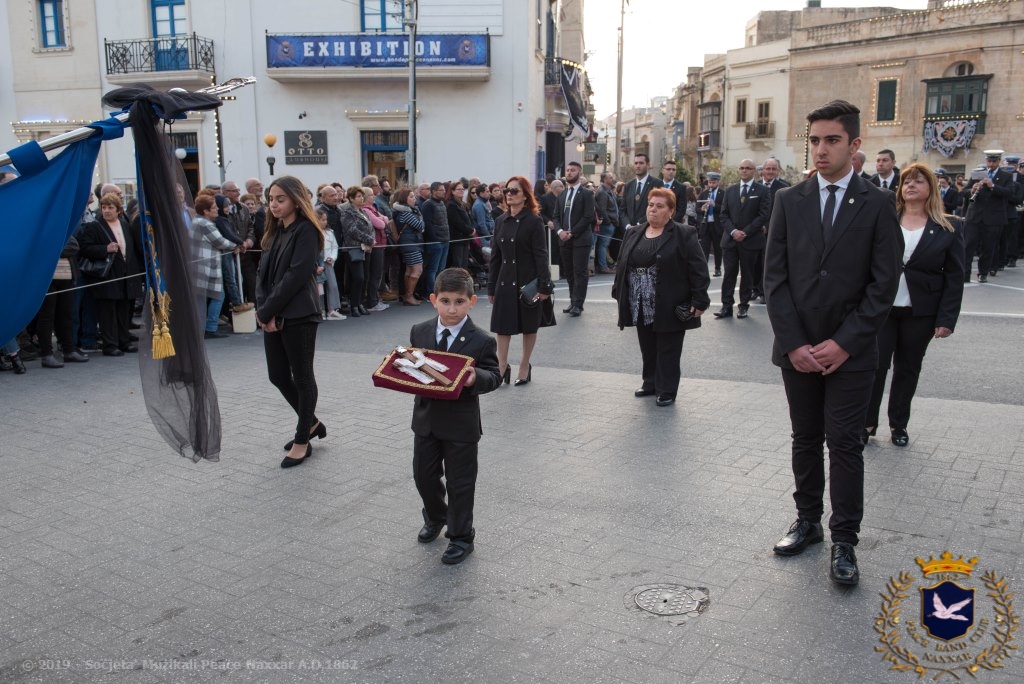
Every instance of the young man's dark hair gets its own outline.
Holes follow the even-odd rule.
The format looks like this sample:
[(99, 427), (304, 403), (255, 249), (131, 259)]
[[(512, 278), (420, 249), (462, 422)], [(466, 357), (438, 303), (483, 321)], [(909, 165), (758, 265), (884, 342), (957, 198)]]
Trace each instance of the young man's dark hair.
[(634, 155), (634, 159), (639, 158), (643, 158), (645, 162), (649, 164), (650, 160), (648, 155), (645, 153), (640, 152), (642, 153), (637, 153)]
[(820, 120), (836, 120), (841, 124), (848, 135), (850, 141), (860, 137), (860, 122), (859, 118), (860, 110), (855, 105), (843, 100), (834, 100), (812, 111), (807, 115), (806, 120), (810, 124)]
[(893, 151), (889, 149), (883, 149), (878, 152), (878, 155), (886, 155), (893, 161), (895, 161), (895, 155)]
[(663, 168), (666, 166), (670, 166), (674, 168), (678, 167), (677, 166), (676, 162), (674, 160), (668, 159), (670, 160), (666, 160), (663, 164)]
[(471, 297), (475, 294), (475, 288), (472, 276), (467, 270), (460, 268), (447, 268), (439, 273), (435, 281), (434, 292), (439, 294), (445, 292), (465, 295)]
[(578, 162), (574, 161), (567, 162), (567, 166), (571, 166), (576, 167), (582, 169), (582, 165)]

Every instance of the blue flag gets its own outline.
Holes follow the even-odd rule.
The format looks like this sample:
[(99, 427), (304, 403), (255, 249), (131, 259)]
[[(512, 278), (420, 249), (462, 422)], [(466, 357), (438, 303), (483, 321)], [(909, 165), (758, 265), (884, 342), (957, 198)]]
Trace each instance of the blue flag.
[(34, 140), (7, 152), (20, 176), (0, 186), (0, 206), (4, 207), (4, 219), (0, 232), (4, 249), (0, 250), (0, 292), (5, 293), (0, 302), (0, 344), (15, 337), (36, 315), (50, 285), (59, 256), (66, 242), (78, 226), (91, 190), (93, 171), (102, 141), (123, 136), (124, 124), (113, 118), (88, 125), (98, 131), (93, 136), (68, 146), (51, 160)]

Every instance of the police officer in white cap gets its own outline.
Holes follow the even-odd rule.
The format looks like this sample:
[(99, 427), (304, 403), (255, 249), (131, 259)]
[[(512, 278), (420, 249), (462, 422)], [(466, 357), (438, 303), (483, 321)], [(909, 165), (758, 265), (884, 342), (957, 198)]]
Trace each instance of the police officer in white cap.
[(996, 149), (985, 151), (985, 168), (976, 176), (972, 174), (973, 183), (970, 188), (966, 218), (966, 232), (967, 246), (965, 264), (965, 282), (969, 282), (970, 266), (975, 246), (977, 247), (978, 263), (978, 282), (986, 283), (989, 275), (996, 275), (996, 261), (999, 242), (1006, 221), (1007, 203), (1013, 196), (1011, 175), (999, 168), (1004, 152)]

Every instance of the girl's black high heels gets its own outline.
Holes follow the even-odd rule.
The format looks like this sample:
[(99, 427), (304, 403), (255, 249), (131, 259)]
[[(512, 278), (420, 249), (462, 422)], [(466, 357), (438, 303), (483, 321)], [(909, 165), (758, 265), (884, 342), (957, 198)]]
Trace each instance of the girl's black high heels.
[[(322, 440), (327, 436), (327, 430), (325, 425), (321, 422), (319, 422), (316, 428), (310, 434), (310, 439), (316, 437)], [(295, 441), (291, 440), (284, 447), (284, 451), (289, 451), (292, 447)]]

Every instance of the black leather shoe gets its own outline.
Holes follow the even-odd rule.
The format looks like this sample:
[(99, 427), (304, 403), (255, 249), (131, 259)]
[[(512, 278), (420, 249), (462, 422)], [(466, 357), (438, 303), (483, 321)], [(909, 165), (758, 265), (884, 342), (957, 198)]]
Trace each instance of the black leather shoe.
[(124, 353), (138, 353), (138, 348), (135, 344), (130, 344), (120, 348)]
[(569, 316), (574, 317), (578, 317), (582, 314), (582, 310), (579, 306), (574, 306), (567, 312)]
[(204, 339), (221, 339), (226, 338), (230, 335), (224, 333), (207, 331), (204, 334)]
[(89, 357), (86, 355), (76, 350), (69, 353), (65, 353), (63, 356), (64, 362), (83, 363), (89, 361)]
[(102, 352), (104, 356), (118, 357), (124, 355), (124, 352), (122, 350), (115, 348), (111, 349), (106, 349)]
[(0, 356), (0, 371), (9, 371), (13, 370), (13, 363), (5, 356)]
[(570, 313), (573, 307), (574, 306), (570, 304), (570, 305), (562, 310), (562, 312), (567, 314)]
[(853, 545), (845, 542), (837, 542), (832, 545), (829, 576), (834, 583), (845, 585), (857, 585), (859, 580), (859, 571)]
[(713, 277), (721, 277), (722, 275), (721, 270), (717, 269), (714, 272)]
[(421, 528), (417, 536), (417, 541), (421, 543), (429, 543), (434, 541), (438, 537), (445, 526), (444, 522), (437, 523), (427, 522)]
[(744, 318), (748, 317), (749, 306), (745, 305), (740, 305), (737, 314), (737, 318)]
[(530, 364), (528, 368), (528, 374), (526, 378), (517, 378), (513, 384), (513, 386), (517, 387), (522, 386), (531, 382), (532, 378), (532, 364)]
[(642, 387), (634, 391), (634, 396), (639, 398), (644, 397), (651, 396), (655, 394), (655, 390), (651, 389), (646, 389)]
[[(322, 440), (327, 436), (326, 426), (321, 422), (319, 422), (316, 428), (310, 432), (310, 438), (315, 437)], [(289, 451), (292, 447), (294, 443), (294, 439), (285, 444), (284, 449), (285, 451)]]
[(789, 556), (801, 554), (808, 545), (822, 542), (824, 538), (822, 527), (820, 523), (797, 519), (791, 526), (785, 536), (774, 546), (773, 551), (778, 555)]
[(988, 279), (986, 274), (982, 274), (980, 276), (979, 274), (978, 282), (981, 283), (987, 283)]
[(714, 313), (714, 317), (717, 319), (728, 318), (733, 316), (732, 308), (723, 306), (719, 311)]
[(474, 551), (474, 546), (472, 542), (468, 542), (452, 540), (445, 551), (442, 556), (442, 563), (449, 565), (454, 565), (462, 562)]
[(864, 428), (862, 431), (861, 438), (862, 444), (866, 446), (869, 442), (869, 438), (876, 435), (876, 428), (872, 428)]
[(659, 395), (656, 400), (656, 405), (660, 407), (666, 407), (671, 405), (675, 403), (675, 396), (669, 395)]
[(64, 368), (64, 363), (56, 358), (53, 354), (49, 354), (41, 359), (41, 366), (45, 368)]
[(285, 457), (281, 463), (281, 468), (289, 468), (297, 466), (307, 461), (311, 457), (312, 451), (311, 445), (307, 444), (307, 448), (305, 454), (302, 458), (297, 458)]
[(905, 428), (891, 428), (891, 440), (894, 445), (901, 447), (906, 447), (909, 443), (909, 434)]

